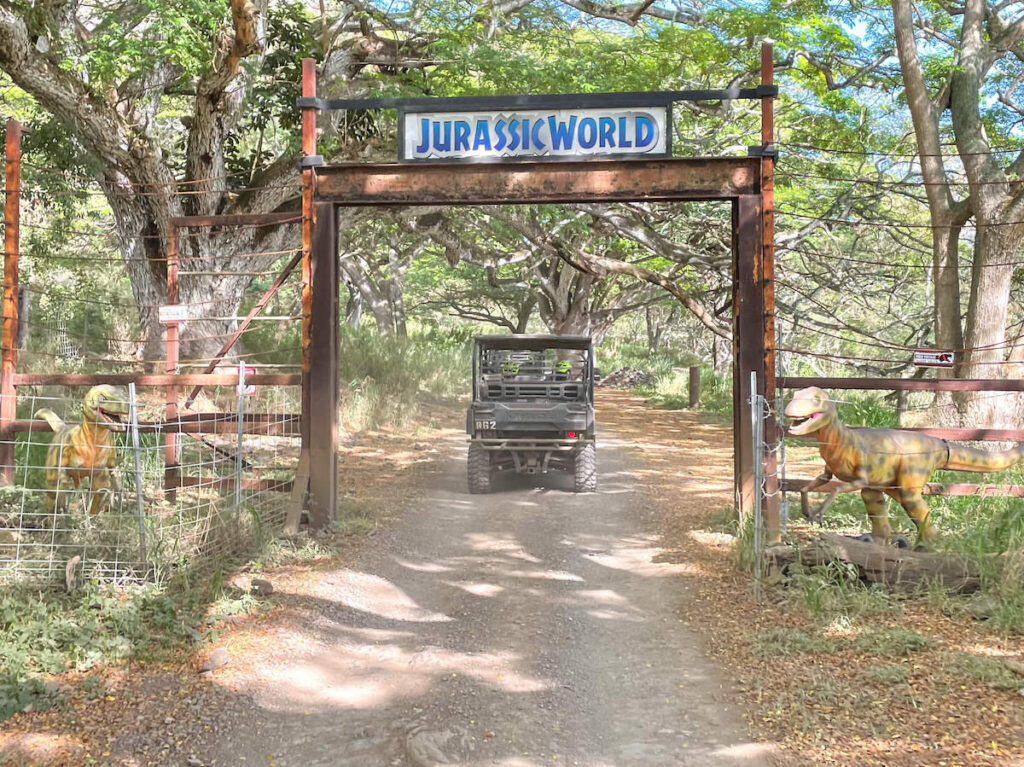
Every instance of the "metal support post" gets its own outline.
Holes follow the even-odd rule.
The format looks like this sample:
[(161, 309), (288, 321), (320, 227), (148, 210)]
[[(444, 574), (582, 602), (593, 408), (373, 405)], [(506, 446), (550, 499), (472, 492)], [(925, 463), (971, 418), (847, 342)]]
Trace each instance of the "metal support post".
[(238, 371), (237, 404), (237, 430), (236, 434), (237, 442), (235, 461), (235, 483), (234, 502), (236, 518), (241, 504), (241, 499), (243, 475), (243, 446), (245, 399), (245, 369), (244, 362), (239, 362)]
[(130, 424), (132, 444), (133, 448), (135, 488), (138, 522), (140, 557), (142, 563), (146, 566), (147, 560), (145, 526), (145, 519), (143, 485), (143, 478), (141, 461), (137, 400), (135, 383), (129, 383)]
[[(179, 479), (178, 450), (178, 435), (173, 431), (168, 431), (164, 438), (164, 489), (165, 499), (170, 503), (175, 503)], [(179, 268), (178, 231), (177, 227), (172, 226), (170, 239), (168, 245), (167, 281), (168, 300), (170, 304), (177, 304), (179, 300), (178, 272)], [(176, 322), (169, 322), (166, 326), (166, 358), (165, 371), (169, 376), (178, 373), (180, 325)], [(178, 419), (178, 386), (169, 384), (165, 390), (165, 418), (169, 423)]]
[(752, 531), (753, 535), (754, 569), (754, 596), (757, 603), (761, 602), (764, 521), (762, 514), (762, 501), (764, 493), (763, 453), (764, 443), (764, 399), (757, 393), (758, 381), (756, 372), (750, 371), (750, 401), (751, 444), (753, 459), (753, 474), (754, 486)]
[(9, 429), (16, 416), (16, 389), (14, 383), (18, 353), (18, 300), (22, 134), (23, 126), (14, 119), (9, 119), (6, 124), (5, 147), (4, 261), (2, 343), (0, 366), (0, 485), (12, 485), (14, 480), (14, 433)]

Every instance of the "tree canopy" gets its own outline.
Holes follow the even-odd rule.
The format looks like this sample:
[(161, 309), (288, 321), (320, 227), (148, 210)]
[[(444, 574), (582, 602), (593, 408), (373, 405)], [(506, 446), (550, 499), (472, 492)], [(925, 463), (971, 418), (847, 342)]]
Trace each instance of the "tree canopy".
[[(491, 95), (735, 87), (757, 84), (760, 41), (774, 39), (777, 82), (779, 318), (783, 362), (792, 372), (849, 369), (887, 375), (907, 370), (912, 348), (926, 344), (959, 350), (958, 375), (989, 375), (1024, 359), (1020, 316), (1021, 166), (1022, 17), (1015, 5), (971, 0), (960, 6), (940, 3), (732, 2), (545, 0), (302, 3), (265, 0), (108, 1), (96, 3), (0, 0), (0, 63), (5, 113), (32, 124), (27, 139), (27, 267), (38, 293), (48, 323), (82, 326), (95, 307), (59, 305), (59, 296), (87, 289), (137, 313), (139, 330), (94, 316), (93, 336), (149, 341), (149, 356), (158, 356), (160, 332), (154, 308), (166, 300), (166, 260), (172, 215), (298, 210), (298, 97), (301, 58), (316, 58), (324, 97)], [(404, 333), (411, 320), (436, 324), (458, 318), (514, 330), (538, 324), (555, 331), (607, 333), (623, 317), (677, 304), (685, 335), (729, 336), (731, 265), (727, 211), (704, 204), (396, 210), (371, 223), (362, 212), (342, 215), (349, 323), (374, 322), (383, 332)], [(180, 242), (183, 256), (203, 266), (182, 279), (182, 301), (210, 308), (189, 327), (197, 360), (219, 344), (249, 293), (264, 285), (299, 239), (295, 225), (282, 228), (194, 232)], [(757, 102), (681, 102), (674, 111), (674, 153), (686, 156), (741, 154), (757, 140)], [(321, 116), (320, 148), (330, 161), (392, 160), (395, 155), (395, 114), (355, 110)], [(73, 264), (66, 256), (85, 251), (108, 260)], [(284, 293), (279, 310), (294, 314), (294, 293)]]

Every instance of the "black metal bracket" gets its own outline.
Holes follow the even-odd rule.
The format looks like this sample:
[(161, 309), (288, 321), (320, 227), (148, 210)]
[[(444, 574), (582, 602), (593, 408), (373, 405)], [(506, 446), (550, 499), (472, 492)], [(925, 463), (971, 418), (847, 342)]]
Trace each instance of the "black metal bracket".
[(304, 169), (307, 168), (312, 168), (324, 166), (326, 164), (323, 155), (309, 155), (307, 156), (303, 156), (299, 161), (299, 167)]
[(713, 101), (758, 99), (778, 96), (778, 85), (760, 85), (755, 88), (737, 88), (710, 90), (694, 90), (525, 95), (430, 98), (425, 97), (361, 99), (324, 99), (312, 97), (300, 97), (297, 102), (299, 109), (336, 110), (369, 109), (403, 109), (411, 112), (434, 111), (472, 111), (514, 109), (629, 107), (665, 106), (678, 101), (704, 102)]
[(777, 161), (779, 156), (778, 150), (774, 144), (769, 144), (765, 145), (755, 145), (747, 147), (748, 156), (755, 157), (766, 157)]

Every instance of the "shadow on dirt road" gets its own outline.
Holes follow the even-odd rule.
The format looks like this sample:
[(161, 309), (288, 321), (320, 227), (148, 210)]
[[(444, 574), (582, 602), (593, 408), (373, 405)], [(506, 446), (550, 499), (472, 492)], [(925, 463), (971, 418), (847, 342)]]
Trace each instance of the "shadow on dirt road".
[(465, 489), (463, 443), (454, 441), (444, 472), (431, 476), (419, 500), (350, 567), (320, 573), (297, 598), (304, 625), (292, 627), (303, 635), (303, 650), (253, 663), (259, 670), (240, 682), (237, 692), (253, 701), (249, 714), (234, 721), (231, 741), (206, 741), (203, 763), (299, 765), (498, 765), (520, 767), (557, 763), (595, 767), (626, 765), (767, 765), (767, 748), (746, 742), (742, 725), (715, 673), (680, 618), (695, 571), (685, 563), (664, 563), (634, 487), (637, 479), (614, 443), (600, 446), (600, 492), (575, 496), (567, 476), (503, 478), (492, 495), (470, 496)]

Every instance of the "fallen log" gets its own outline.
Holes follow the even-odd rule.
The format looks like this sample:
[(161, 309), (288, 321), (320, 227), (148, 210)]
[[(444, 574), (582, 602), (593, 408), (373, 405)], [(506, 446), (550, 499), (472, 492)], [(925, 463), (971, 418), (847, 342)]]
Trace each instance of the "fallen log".
[(865, 582), (883, 584), (893, 590), (910, 592), (925, 588), (930, 583), (941, 583), (944, 588), (955, 593), (973, 593), (981, 587), (980, 572), (977, 563), (965, 557), (904, 549), (824, 532), (819, 538), (803, 546), (777, 545), (765, 549), (766, 572), (770, 578), (785, 578), (788, 567), (794, 564), (806, 566), (819, 566), (839, 562), (855, 566)]

